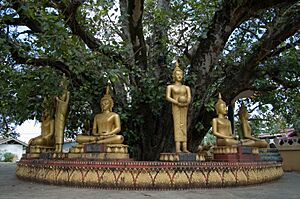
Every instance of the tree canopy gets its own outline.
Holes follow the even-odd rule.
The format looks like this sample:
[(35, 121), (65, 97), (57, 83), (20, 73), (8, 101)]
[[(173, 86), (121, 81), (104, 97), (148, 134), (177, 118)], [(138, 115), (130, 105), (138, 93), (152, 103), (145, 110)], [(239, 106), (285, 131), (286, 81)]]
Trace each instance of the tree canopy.
[[(131, 153), (139, 159), (148, 160), (157, 159), (160, 152), (173, 150), (173, 131), (171, 111), (171, 105), (165, 101), (165, 89), (172, 81), (171, 75), (175, 58), (179, 60), (185, 75), (185, 84), (191, 86), (192, 98), (188, 118), (188, 145), (191, 150), (195, 150), (211, 126), (210, 122), (214, 116), (214, 103), (218, 92), (222, 93), (225, 103), (230, 104), (243, 91), (251, 90), (256, 94), (252, 101), (272, 104), (275, 113), (279, 113), (289, 122), (299, 117), (299, 105), (300, 67), (299, 54), (300, 2), (296, 0), (169, 0), (63, 0), (2, 0), (0, 4), (0, 70), (1, 76), (0, 113), (1, 131), (5, 133), (12, 123), (19, 124), (28, 119), (39, 118), (45, 105), (43, 101), (46, 96), (51, 99), (60, 92), (59, 83), (64, 73), (70, 80), (69, 90), (71, 94), (66, 134), (73, 137), (92, 120), (94, 115), (100, 111), (99, 101), (107, 84), (111, 86), (115, 104), (114, 111), (121, 115), (122, 129), (126, 141), (131, 147)], [(49, 106), (55, 104), (50, 100)]]

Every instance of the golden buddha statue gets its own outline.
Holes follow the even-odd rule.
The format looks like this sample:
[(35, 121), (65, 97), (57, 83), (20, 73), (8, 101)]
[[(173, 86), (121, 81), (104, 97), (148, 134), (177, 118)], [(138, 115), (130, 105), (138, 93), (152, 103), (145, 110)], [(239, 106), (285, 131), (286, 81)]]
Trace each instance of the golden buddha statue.
[[(243, 135), (243, 139), (241, 139), (242, 144), (244, 145), (256, 147), (261, 148), (266, 148), (268, 147), (268, 143), (267, 142), (254, 137), (250, 134), (252, 134), (252, 130), (250, 126), (248, 121), (249, 115), (246, 108), (244, 104), (243, 103), (239, 111), (239, 115), (241, 126), (242, 133)], [(246, 144), (243, 143), (248, 143)]]
[(182, 84), (183, 74), (183, 72), (179, 67), (178, 61), (176, 61), (175, 68), (174, 68), (172, 76), (175, 83), (167, 86), (166, 95), (166, 100), (172, 103), (172, 111), (174, 127), (174, 135), (176, 151), (177, 153), (181, 152), (185, 152), (188, 153), (187, 146), (187, 116), (188, 106), (191, 100), (191, 92), (189, 87)]
[(219, 95), (217, 103), (216, 102), (215, 107), (218, 117), (213, 119), (212, 123), (213, 135), (215, 135), (217, 138), (217, 145), (220, 146), (229, 146), (236, 145), (240, 142), (233, 137), (231, 127), (231, 122), (224, 116), (227, 114), (227, 110), (226, 103), (222, 100), (220, 92)]
[(54, 120), (49, 111), (45, 110), (43, 113), (41, 121), (41, 135), (38, 136), (29, 140), (28, 146), (29, 150), (31, 146), (35, 146), (43, 148), (48, 148), (52, 147), (54, 148), (55, 141), (54, 134)]
[(57, 153), (61, 153), (62, 151), (62, 147), (64, 140), (64, 132), (66, 117), (69, 99), (70, 92), (67, 90), (68, 82), (65, 76), (64, 77), (60, 86), (63, 87), (63, 91), (61, 95), (56, 97), (56, 101), (55, 122), (55, 152)]
[(102, 112), (94, 117), (92, 135), (78, 135), (76, 139), (76, 141), (80, 144), (96, 143), (103, 144), (122, 144), (125, 138), (121, 135), (117, 135), (121, 130), (121, 125), (119, 115), (116, 113), (112, 112), (113, 104), (113, 100), (110, 95), (109, 93), (109, 89), (107, 86), (106, 93), (102, 99), (100, 100), (100, 104)]

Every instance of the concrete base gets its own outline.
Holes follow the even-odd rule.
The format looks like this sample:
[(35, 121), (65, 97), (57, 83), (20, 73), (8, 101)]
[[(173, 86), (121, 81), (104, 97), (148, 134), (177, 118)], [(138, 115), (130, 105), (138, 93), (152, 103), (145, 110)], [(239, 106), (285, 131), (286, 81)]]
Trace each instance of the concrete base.
[(259, 161), (260, 159), (258, 153), (258, 148), (254, 147), (236, 146), (218, 146), (214, 148), (214, 161), (235, 162), (248, 162)]
[(237, 162), (233, 163), (225, 162), (166, 162), (118, 161), (74, 160), (70, 159), (60, 160), (39, 160), (21, 159), (17, 165), (16, 175), (21, 179), (38, 182), (61, 185), (70, 185), (78, 187), (94, 187), (108, 189), (133, 189), (137, 190), (150, 189), (155, 189), (159, 190), (166, 189), (181, 189), (202, 188), (239, 186), (243, 185), (258, 184), (280, 178), (284, 174), (280, 163), (272, 162)]

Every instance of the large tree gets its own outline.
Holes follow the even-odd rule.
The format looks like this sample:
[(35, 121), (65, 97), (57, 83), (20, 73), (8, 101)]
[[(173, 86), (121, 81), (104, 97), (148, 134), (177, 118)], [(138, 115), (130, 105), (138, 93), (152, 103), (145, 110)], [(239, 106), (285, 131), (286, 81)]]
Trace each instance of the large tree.
[(71, 136), (76, 134), (99, 110), (99, 101), (105, 87), (109, 83), (113, 89), (113, 97), (115, 101), (115, 111), (121, 115), (123, 133), (127, 142), (132, 148), (132, 154), (139, 159), (147, 160), (156, 159), (161, 151), (171, 151), (174, 145), (172, 124), (171, 105), (165, 101), (165, 87), (172, 82), (171, 75), (175, 59), (180, 59), (180, 65), (185, 72), (185, 84), (191, 86), (192, 98), (188, 118), (188, 140), (190, 150), (195, 150), (210, 127), (210, 121), (214, 117), (213, 104), (218, 92), (222, 93), (225, 101), (229, 104), (242, 92), (246, 90), (259, 91), (259, 97), (271, 96), (267, 93), (285, 89), (299, 97), (299, 52), (300, 4), (298, 0), (190, 0), (183, 1), (175, 0), (51, 0), (3, 0), (0, 4), (1, 82), (0, 109), (1, 121), (20, 123), (29, 118), (39, 118), (44, 107), (43, 100), (45, 96), (52, 97), (61, 92), (58, 86), (63, 73), (71, 80), (70, 88), (71, 98), (67, 133)]

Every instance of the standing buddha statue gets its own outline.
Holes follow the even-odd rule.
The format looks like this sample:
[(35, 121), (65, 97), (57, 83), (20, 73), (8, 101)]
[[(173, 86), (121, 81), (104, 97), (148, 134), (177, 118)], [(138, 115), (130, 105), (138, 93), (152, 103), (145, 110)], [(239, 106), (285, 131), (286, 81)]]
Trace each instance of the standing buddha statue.
[(166, 100), (172, 103), (172, 109), (174, 128), (174, 137), (175, 141), (176, 153), (183, 152), (184, 152), (188, 153), (187, 146), (187, 116), (188, 106), (191, 100), (191, 95), (190, 88), (187, 86), (182, 84), (183, 76), (183, 72), (179, 67), (178, 61), (176, 61), (175, 67), (173, 71), (173, 76), (174, 84), (170, 85), (167, 86), (166, 95)]
[(61, 153), (62, 151), (62, 146), (64, 142), (64, 133), (66, 118), (67, 111), (69, 100), (70, 93), (67, 89), (68, 85), (68, 81), (64, 75), (60, 85), (63, 89), (63, 91), (61, 95), (56, 97), (55, 100), (56, 101), (55, 108), (56, 106), (55, 115), (55, 152), (57, 153)]

